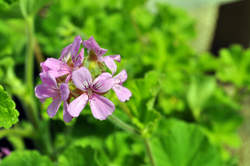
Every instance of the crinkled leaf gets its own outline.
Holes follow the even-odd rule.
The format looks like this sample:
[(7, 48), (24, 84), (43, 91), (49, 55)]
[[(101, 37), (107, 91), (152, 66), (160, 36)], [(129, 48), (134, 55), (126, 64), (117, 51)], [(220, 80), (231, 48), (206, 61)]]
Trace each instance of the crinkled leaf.
[(214, 92), (216, 85), (215, 79), (211, 77), (193, 77), (191, 83), (190, 87), (187, 93), (187, 100), (190, 107), (192, 111), (195, 118), (199, 119), (199, 117), (204, 105)]
[(152, 150), (152, 156), (156, 166), (221, 166), (222, 164), (220, 156), (216, 148), (211, 145), (206, 137), (196, 125), (188, 124), (184, 122), (177, 120), (171, 119), (173, 120), (165, 120), (160, 122), (158, 129), (150, 140), (150, 146)]
[(54, 165), (47, 156), (43, 156), (36, 151), (30, 151), (26, 150), (24, 151), (19, 151), (11, 152), (11, 154), (2, 160), (0, 165), (3, 166), (54, 166)]
[(0, 127), (9, 128), (14, 124), (18, 122), (18, 119), (19, 113), (15, 108), (15, 104), (14, 102), (8, 94), (4, 90), (2, 86), (0, 84)]
[(72, 146), (68, 148), (59, 156), (58, 162), (60, 166), (86, 166), (84, 165), (93, 166), (97, 166), (97, 163), (95, 157), (95, 151), (90, 147), (86, 147), (84, 148), (80, 146)]

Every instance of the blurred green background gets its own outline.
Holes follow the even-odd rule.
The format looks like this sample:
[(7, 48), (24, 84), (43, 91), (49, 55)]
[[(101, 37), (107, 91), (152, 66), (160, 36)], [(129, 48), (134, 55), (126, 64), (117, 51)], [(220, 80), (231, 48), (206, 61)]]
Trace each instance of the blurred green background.
[[(0, 128), (0, 147), (8, 147), (12, 152), (0, 162), (4, 166), (50, 165), (71, 166), (99, 165), (104, 166), (136, 165), (147, 166), (250, 166), (250, 115), (249, 111), (250, 89), (250, 52), (249, 48), (250, 34), (250, 1), (222, 0), (86, 0), (81, 1), (73, 0), (0, 0)], [(118, 70), (127, 69), (128, 79), (126, 85), (133, 93), (131, 100), (126, 103), (120, 103), (112, 93), (108, 94), (117, 107), (113, 117), (105, 121), (95, 120), (91, 115), (89, 108), (85, 109), (80, 117), (67, 124), (62, 121), (62, 109), (53, 120), (48, 117), (46, 110), (50, 100), (42, 104), (34, 97), (34, 86), (39, 83), (40, 63), (49, 57), (59, 58), (61, 50), (67, 45), (73, 41), (76, 35), (80, 35), (85, 40), (92, 36), (96, 39), (100, 46), (109, 50), (107, 54), (121, 54), (122, 60), (118, 66)]]

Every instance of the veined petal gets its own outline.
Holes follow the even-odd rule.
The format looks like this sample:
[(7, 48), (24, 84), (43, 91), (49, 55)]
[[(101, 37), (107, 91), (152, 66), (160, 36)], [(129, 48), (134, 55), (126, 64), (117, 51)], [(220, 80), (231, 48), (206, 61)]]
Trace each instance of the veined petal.
[(121, 60), (121, 56), (119, 55), (109, 55), (109, 57), (110, 57), (114, 60), (118, 62), (122, 61)]
[(37, 85), (35, 88), (35, 93), (36, 97), (43, 101), (47, 98), (59, 96), (58, 90), (57, 92), (55, 89), (54, 89), (44, 84), (39, 84), (41, 85)]
[(80, 36), (76, 36), (73, 43), (72, 44), (71, 52), (72, 58), (76, 56), (77, 56), (78, 52), (80, 48), (80, 46), (82, 42), (82, 40)]
[(117, 84), (115, 85), (114, 85), (112, 89), (114, 90), (118, 98), (121, 102), (126, 102), (124, 101), (129, 100), (132, 95), (131, 91), (128, 89), (118, 84)]
[(92, 87), (92, 89), (96, 92), (100, 93), (104, 93), (111, 89), (113, 86), (114, 82), (111, 74), (107, 73), (103, 73), (97, 77), (94, 81)]
[(107, 49), (105, 49), (101, 48), (95, 40), (93, 36), (92, 35), (89, 39), (84, 41), (83, 44), (86, 49), (87, 47), (88, 52), (92, 51), (90, 50), (94, 51), (94, 52), (98, 57), (104, 55), (107, 51)]
[(72, 44), (71, 44), (67, 46), (62, 50), (61, 55), (59, 59), (60, 60), (66, 63), (67, 63), (67, 62), (69, 59), (71, 55), (71, 51), (70, 53), (72, 46)]
[(61, 104), (61, 102), (62, 102), (60, 97), (56, 97), (58, 98), (54, 98), (53, 101), (49, 106), (47, 110), (48, 115), (52, 118), (53, 117), (55, 116)]
[(52, 76), (57, 78), (58, 77), (62, 76), (66, 74), (69, 74), (71, 72), (71, 68), (64, 62), (54, 58), (48, 58), (45, 62), (41, 63), (41, 65), (43, 72), (50, 72), (50, 73)]
[(117, 68), (117, 66), (114, 60), (109, 56), (105, 56), (104, 58), (103, 56), (103, 60), (106, 66), (111, 70), (112, 74), (112, 75), (116, 72)]
[(69, 115), (73, 117), (77, 117), (79, 116), (81, 111), (83, 110), (86, 105), (88, 101), (88, 95), (84, 93), (84, 94), (81, 95), (75, 99), (70, 103), (68, 109), (68, 113), (71, 114)]
[(68, 99), (70, 92), (68, 85), (69, 84), (63, 83), (60, 85), (60, 91), (61, 99), (62, 101), (66, 101)]
[(40, 77), (44, 85), (45, 83), (48, 87), (53, 88), (57, 88), (57, 83), (55, 77), (54, 77), (48, 72), (44, 73), (40, 73)]
[(63, 106), (64, 106), (63, 115), (63, 120), (68, 123), (69, 122), (71, 121), (73, 117), (69, 115), (71, 114), (68, 113), (68, 104), (65, 100)]
[(77, 67), (81, 65), (84, 59), (84, 48), (82, 48), (80, 52), (77, 56), (73, 56), (72, 59), (73, 62), (75, 67)]
[(97, 119), (101, 120), (105, 120), (108, 116), (112, 114), (115, 109), (115, 107), (113, 103), (111, 101), (104, 97), (96, 94), (94, 94), (90, 100), (90, 106), (93, 116)]
[(91, 74), (87, 68), (83, 67), (80, 68), (72, 73), (72, 78), (73, 82), (77, 88), (85, 91), (86, 90), (90, 87), (92, 83), (92, 79)]
[(122, 70), (121, 72), (114, 77), (115, 83), (121, 84), (127, 80), (127, 74), (126, 70)]

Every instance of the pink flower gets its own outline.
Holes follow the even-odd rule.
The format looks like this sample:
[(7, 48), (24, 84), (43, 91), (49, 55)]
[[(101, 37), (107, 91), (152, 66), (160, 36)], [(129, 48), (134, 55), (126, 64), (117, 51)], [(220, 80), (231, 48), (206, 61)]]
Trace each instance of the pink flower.
[(68, 110), (69, 114), (73, 117), (78, 117), (88, 102), (90, 103), (90, 107), (93, 115), (96, 119), (103, 120), (107, 118), (115, 110), (115, 106), (114, 105), (111, 101), (104, 97), (102, 95), (111, 89), (113, 85), (113, 80), (112, 76), (108, 73), (103, 73), (100, 75), (93, 81), (90, 73), (88, 69), (84, 67), (81, 67), (81, 68), (73, 72), (72, 77), (73, 82), (77, 88), (81, 90), (82, 94), (71, 102), (69, 105), (69, 109)]
[(127, 72), (124, 70), (122, 70), (119, 74), (114, 77), (114, 84), (112, 88), (115, 92), (118, 98), (121, 102), (125, 102), (126, 100), (130, 100), (129, 99), (132, 95), (132, 94), (129, 89), (128, 89), (121, 85), (127, 80)]
[(112, 74), (114, 74), (115, 73), (117, 69), (117, 65), (116, 65), (115, 61), (120, 62), (121, 58), (120, 59), (120, 55), (111, 55), (103, 57), (103, 56), (107, 51), (107, 49), (104, 49), (100, 47), (93, 37), (88, 38), (90, 39), (84, 41), (83, 44), (86, 49), (87, 47), (88, 53), (89, 55), (91, 60), (96, 60), (98, 62), (104, 62), (107, 67), (111, 70)]
[(35, 87), (35, 91), (36, 97), (40, 99), (42, 102), (46, 100), (45, 99), (49, 98), (53, 98), (53, 101), (49, 106), (47, 110), (47, 112), (50, 117), (54, 117), (56, 114), (62, 102), (64, 102), (63, 107), (64, 107), (63, 116), (65, 122), (68, 122), (72, 120), (72, 118), (68, 113), (68, 105), (67, 100), (69, 96), (70, 92), (67, 84), (65, 83), (63, 83), (58, 87), (56, 80), (50, 73), (41, 73), (40, 75), (42, 82), (43, 83)]
[[(83, 47), (78, 55), (78, 53), (82, 40), (80, 36), (77, 36), (72, 44), (71, 44), (64, 48), (59, 59), (60, 60), (53, 58), (48, 58), (45, 62), (41, 63), (42, 73), (44, 73), (49, 72), (53, 77), (57, 78), (62, 76), (67, 75), (66, 82), (67, 82), (71, 79), (72, 73), (74, 70), (81, 66), (84, 59), (84, 51)], [(67, 64), (71, 56), (73, 64)]]

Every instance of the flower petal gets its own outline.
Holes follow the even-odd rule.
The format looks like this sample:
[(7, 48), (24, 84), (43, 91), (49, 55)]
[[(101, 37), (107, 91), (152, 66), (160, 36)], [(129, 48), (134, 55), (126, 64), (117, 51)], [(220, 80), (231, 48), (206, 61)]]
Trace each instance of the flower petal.
[(70, 73), (71, 72), (71, 68), (64, 62), (54, 58), (48, 58), (45, 62), (41, 63), (42, 71), (43, 72), (49, 72), (52, 76), (56, 78)]
[(44, 84), (45, 84), (49, 87), (53, 88), (57, 88), (57, 84), (56, 80), (50, 73), (46, 72), (47, 73), (40, 73), (40, 77), (43, 83)]
[(71, 51), (70, 53), (72, 46), (72, 44), (71, 44), (67, 46), (62, 50), (61, 55), (59, 59), (60, 60), (66, 63), (67, 63), (67, 62), (69, 59), (71, 55)]
[(122, 61), (121, 60), (121, 59), (120, 55), (109, 55), (109, 57), (110, 57), (114, 60), (118, 62)]
[(68, 99), (70, 92), (68, 85), (69, 84), (63, 83), (60, 85), (60, 89), (61, 99), (62, 101), (66, 101)]
[(103, 73), (97, 77), (94, 81), (92, 87), (92, 89), (96, 92), (100, 93), (104, 93), (111, 89), (113, 86), (114, 82), (111, 74), (109, 73)]
[(77, 54), (80, 48), (80, 46), (82, 42), (82, 40), (80, 36), (76, 36), (73, 43), (72, 44), (71, 53), (72, 57), (77, 56)]
[(84, 41), (83, 44), (86, 49), (87, 47), (88, 52), (92, 51), (90, 50), (94, 51), (94, 52), (98, 57), (104, 55), (107, 51), (107, 49), (105, 49), (101, 48), (95, 40), (93, 36), (92, 35), (89, 39)]
[(122, 70), (121, 72), (114, 77), (115, 83), (121, 84), (127, 80), (127, 74), (126, 70)]
[(65, 101), (63, 105), (64, 106), (63, 115), (63, 120), (68, 123), (69, 122), (71, 121), (73, 117), (69, 115), (71, 114), (68, 113), (68, 103)]
[(84, 94), (81, 95), (75, 99), (70, 103), (68, 109), (68, 113), (71, 114), (69, 115), (73, 117), (77, 117), (79, 116), (81, 111), (83, 110), (86, 105), (88, 101), (88, 95), (84, 93)]
[(113, 103), (111, 101), (104, 97), (96, 94), (94, 94), (90, 100), (90, 106), (93, 116), (97, 119), (101, 120), (105, 120), (108, 116), (112, 114), (115, 109), (115, 107)]
[(125, 102), (126, 100), (130, 100), (129, 99), (132, 95), (131, 91), (128, 89), (118, 84), (116, 84), (112, 89), (114, 90), (118, 98), (121, 102)]
[(72, 59), (73, 62), (75, 67), (77, 67), (81, 65), (84, 59), (84, 48), (82, 48), (80, 52), (77, 56), (73, 56)]
[(114, 60), (109, 56), (105, 56), (104, 58), (103, 56), (103, 60), (106, 66), (111, 70), (112, 74), (112, 75), (116, 72), (117, 68), (117, 66)]
[(72, 73), (72, 78), (73, 82), (78, 89), (84, 90), (84, 91), (88, 89), (92, 83), (92, 79), (91, 74), (87, 68), (83, 67), (80, 68)]
[(35, 88), (35, 93), (36, 97), (43, 101), (47, 98), (54, 97), (58, 96), (59, 95), (58, 91), (57, 91), (54, 89), (44, 84), (39, 84), (41, 85), (37, 85)]
[(55, 98), (54, 97), (53, 101), (49, 106), (47, 110), (47, 111), (48, 114), (51, 118), (55, 116), (61, 104), (61, 98), (59, 97)]

